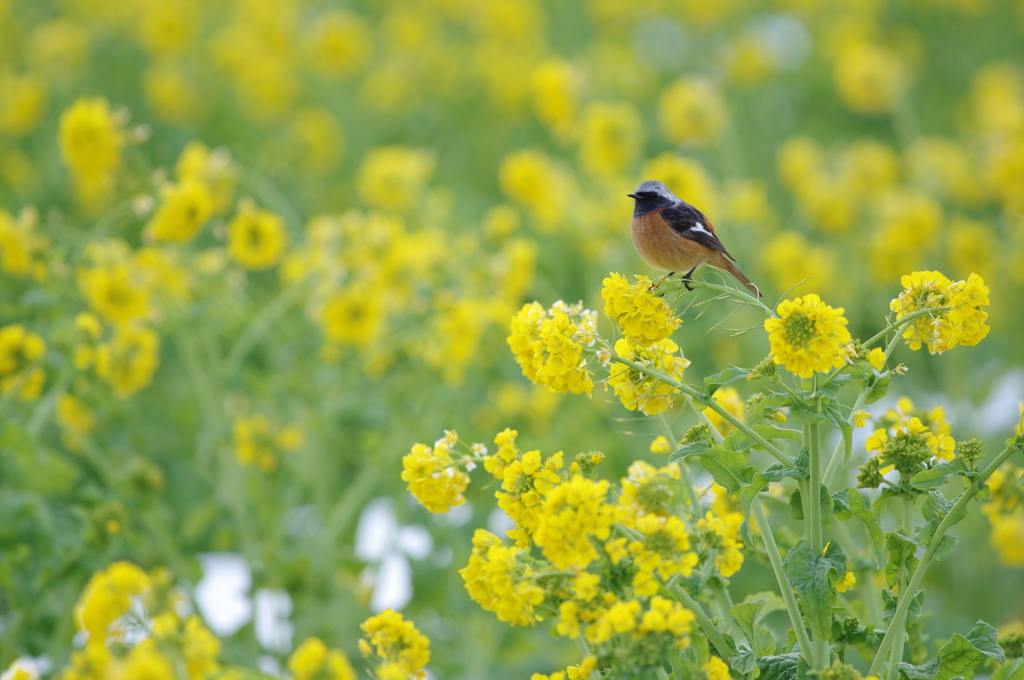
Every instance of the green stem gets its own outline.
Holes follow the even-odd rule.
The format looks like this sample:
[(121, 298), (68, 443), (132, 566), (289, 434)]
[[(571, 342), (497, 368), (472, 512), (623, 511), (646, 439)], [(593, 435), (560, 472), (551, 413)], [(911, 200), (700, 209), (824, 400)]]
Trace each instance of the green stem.
[(708, 638), (723, 659), (727, 659), (736, 653), (710, 619), (704, 611), (701, 605), (692, 598), (673, 578), (665, 587), (669, 593), (693, 612), (702, 631)]
[(739, 302), (761, 308), (769, 318), (775, 318), (775, 314), (773, 310), (765, 305), (761, 300), (749, 294), (728, 286), (717, 284), (707, 282), (700, 278), (694, 278), (689, 281), (690, 286), (694, 288), (704, 288), (725, 294), (734, 298)]
[[(752, 429), (748, 427), (715, 401), (711, 400), (708, 406), (736, 428), (755, 441), (779, 461), (788, 466), (792, 461), (776, 447)], [(625, 358), (611, 351), (611, 357), (614, 361), (630, 367), (642, 373), (658, 380), (692, 397), (701, 399), (705, 397), (694, 388), (684, 383), (680, 382), (661, 372)]]
[(236, 372), (247, 354), (272, 325), (296, 303), (306, 288), (304, 281), (300, 281), (287, 288), (255, 315), (250, 322), (238, 337), (225, 359), (225, 377), (230, 377)]
[[(809, 452), (810, 468), (806, 508), (805, 533), (813, 553), (820, 557), (823, 552), (823, 531), (820, 498), (821, 478), (820, 423), (812, 423), (807, 426), (807, 443)], [(827, 638), (823, 638), (812, 628), (813, 646), (813, 669), (823, 673), (829, 665), (829, 642)], [(817, 408), (820, 413), (820, 400)]]
[[(894, 640), (888, 666), (887, 678), (898, 678), (898, 663), (902, 660), (906, 637), (902, 633)], [(913, 517), (912, 513), (913, 507), (913, 500), (909, 498), (903, 498), (902, 509), (901, 528), (907, 537), (913, 536)], [(906, 570), (901, 566), (898, 575), (897, 607), (904, 599), (912, 599), (912, 594), (908, 594), (907, 582), (908, 582)]]
[[(718, 601), (720, 609), (719, 615), (725, 622), (729, 632), (735, 640), (746, 639), (731, 613), (732, 601), (727, 590), (721, 582), (713, 578), (709, 583), (710, 588), (714, 596), (714, 600)], [(753, 648), (754, 642), (748, 640), (749, 645)]]
[(812, 645), (801, 617), (797, 603), (783, 565), (782, 558), (769, 525), (758, 498), (754, 498), (751, 507), (763, 543), (779, 586), (791, 623), (799, 644), (801, 654), (808, 665), (812, 665)]
[[(945, 515), (936, 529), (920, 561), (911, 577), (905, 592), (914, 594), (919, 587), (926, 571), (939, 544), (956, 517), (961, 514), (980, 488), (1002, 463), (1018, 450), (1016, 446), (1008, 446), (980, 473), (974, 484), (963, 493), (949, 512)], [(905, 631), (905, 620), (913, 596), (900, 598), (890, 624), (880, 644), (867, 675), (877, 675), (897, 635), (901, 636)], [(894, 677), (886, 680), (896, 680)]]

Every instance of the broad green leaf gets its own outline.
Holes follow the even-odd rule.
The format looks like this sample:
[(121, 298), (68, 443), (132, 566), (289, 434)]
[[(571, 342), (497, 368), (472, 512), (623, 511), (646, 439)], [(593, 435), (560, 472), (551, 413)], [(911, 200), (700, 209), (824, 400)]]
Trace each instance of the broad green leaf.
[(899, 664), (900, 671), (911, 680), (950, 680), (956, 677), (961, 677), (965, 680), (972, 680), (977, 666), (984, 660), (986, 656), (1000, 663), (1005, 663), (1005, 656), (997, 641), (997, 630), (980, 620), (966, 637), (955, 633), (950, 640), (940, 648), (936, 659), (923, 666), (917, 666), (903, 662)]
[[(827, 489), (824, 485), (820, 485), (819, 494), (819, 503), (821, 511), (821, 516), (823, 520), (829, 516), (832, 512), (833, 504), (833, 500)], [(790, 499), (790, 511), (794, 519), (804, 520), (801, 492), (797, 487), (794, 491)]]
[(738, 380), (746, 378), (751, 373), (748, 370), (735, 367), (731, 367), (711, 376), (705, 378), (704, 383), (705, 393), (709, 403), (717, 390), (721, 387), (729, 384)]
[(674, 452), (669, 458), (669, 462), (676, 462), (681, 460), (688, 456), (701, 454), (707, 452), (712, 447), (711, 443), (705, 440), (700, 440), (686, 445)]
[(855, 488), (847, 488), (833, 494), (835, 516), (842, 521), (855, 517), (862, 521), (867, 531), (875, 558), (876, 564), (880, 569), (885, 563), (885, 541), (878, 515), (869, 508), (863, 496)]
[(779, 482), (785, 477), (790, 477), (797, 480), (809, 478), (809, 456), (806, 449), (802, 449), (799, 455), (795, 458), (791, 458), (792, 466), (785, 466), (781, 463), (776, 463), (770, 466), (761, 473), (768, 481), (775, 482)]
[[(933, 519), (922, 525), (918, 533), (917, 542), (923, 546), (927, 546), (931, 541), (941, 519)], [(940, 559), (948, 554), (954, 549), (958, 542), (956, 538), (946, 534), (939, 542), (934, 553), (935, 559)]]
[(965, 638), (984, 654), (1001, 664), (1005, 662), (1005, 653), (998, 643), (998, 631), (993, 627), (983, 621), (979, 620)]
[(716, 482), (727, 489), (730, 494), (738, 494), (742, 487), (751, 483), (756, 470), (749, 464), (746, 457), (742, 454), (719, 446), (716, 446), (706, 452), (699, 454), (701, 463), (707, 472), (712, 475)]
[(888, 558), (885, 568), (886, 581), (888, 586), (893, 587), (898, 583), (901, 572), (905, 579), (909, 579), (910, 574), (917, 567), (918, 561), (915, 555), (918, 545), (909, 539), (896, 532), (891, 532), (886, 535), (886, 545), (888, 553)]
[(795, 403), (790, 405), (790, 410), (789, 415), (799, 422), (811, 424), (826, 422), (826, 417), (823, 415)]
[(830, 404), (824, 411), (826, 418), (832, 423), (841, 431), (844, 443), (844, 461), (848, 461), (852, 452), (852, 439), (853, 429), (851, 425), (839, 410), (835, 404)]
[(730, 610), (734, 618), (746, 637), (754, 652), (758, 656), (772, 655), (776, 649), (776, 644), (772, 635), (766, 630), (756, 625), (761, 611), (770, 600), (766, 598), (733, 605)]
[(890, 374), (888, 371), (872, 378), (868, 378), (866, 384), (869, 390), (865, 401), (865, 405), (873, 403), (884, 396), (888, 390), (890, 379)]
[(941, 463), (929, 469), (919, 472), (912, 477), (910, 482), (913, 487), (922, 490), (935, 489), (941, 486), (950, 478), (956, 476), (976, 476), (976, 472), (968, 471), (965, 461), (959, 457), (947, 462)]
[(744, 516), (748, 515), (750, 506), (753, 501), (756, 497), (764, 488), (768, 486), (768, 482), (760, 473), (755, 473), (751, 483), (741, 489), (738, 495), (741, 506)]
[(752, 680), (760, 675), (760, 671), (757, 665), (757, 661), (755, 652), (745, 646), (740, 646), (736, 655), (729, 656), (728, 663), (732, 670), (745, 676), (749, 676), (749, 680)]
[[(923, 612), (923, 603), (925, 592), (919, 589), (915, 594), (908, 608), (907, 617), (907, 625), (913, 625), (921, 619)], [(884, 607), (882, 616), (885, 623), (890, 624), (897, 607), (897, 598), (890, 589), (884, 588), (882, 592)]]
[(760, 680), (797, 680), (800, 663), (806, 665), (799, 651), (785, 654), (765, 657), (757, 659), (757, 664), (760, 670)]
[(828, 638), (831, 632), (832, 616), (832, 601), (831, 594), (832, 582), (839, 576), (835, 563), (829, 557), (816, 555), (806, 541), (800, 540), (788, 553), (784, 563), (791, 585), (796, 591), (802, 602), (808, 625), (814, 633), (823, 638)]

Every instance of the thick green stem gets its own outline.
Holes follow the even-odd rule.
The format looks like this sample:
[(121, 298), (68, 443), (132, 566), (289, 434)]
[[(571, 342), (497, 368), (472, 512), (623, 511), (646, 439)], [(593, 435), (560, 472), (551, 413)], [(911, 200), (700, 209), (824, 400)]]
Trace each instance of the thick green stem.
[[(820, 556), (823, 552), (823, 531), (820, 499), (821, 477), (820, 423), (812, 423), (807, 426), (807, 441), (810, 463), (810, 477), (808, 481), (807, 515), (805, 515), (805, 533), (809, 544), (814, 554)], [(813, 641), (813, 670), (824, 672), (829, 665), (829, 640), (821, 637), (812, 629)]]
[(702, 288), (726, 294), (734, 298), (739, 302), (758, 307), (764, 311), (769, 318), (775, 318), (775, 314), (772, 309), (768, 307), (759, 299), (748, 293), (723, 285), (711, 283), (705, 281), (699, 278), (690, 279), (689, 285), (693, 288)]
[(699, 604), (673, 579), (665, 586), (668, 592), (693, 612), (702, 631), (708, 638), (723, 659), (727, 659), (736, 653), (710, 619)]
[[(711, 400), (708, 406), (732, 425), (759, 444), (779, 461), (788, 466), (791, 462), (789, 458), (770, 442), (740, 421), (715, 401)], [(628, 366), (642, 373), (658, 380), (694, 398), (701, 399), (705, 397), (694, 388), (676, 380), (664, 373), (625, 358), (611, 351), (611, 358), (618, 363)]]
[[(896, 637), (904, 635), (906, 617), (910, 604), (913, 599), (912, 594), (918, 590), (928, 567), (939, 544), (956, 517), (961, 514), (980, 488), (998, 467), (1017, 450), (1017, 446), (1009, 446), (1002, 451), (979, 475), (974, 484), (963, 493), (951, 509), (943, 518), (934, 533), (904, 592), (912, 595), (900, 598), (890, 624), (871, 665), (868, 675), (877, 675), (895, 641)], [(887, 678), (887, 680), (896, 680), (896, 678)]]
[[(898, 663), (902, 661), (904, 648), (907, 636), (901, 634), (893, 641), (888, 667), (887, 678), (898, 678)], [(902, 508), (901, 528), (904, 534), (909, 537), (913, 535), (913, 499), (903, 497)], [(897, 607), (905, 599), (912, 598), (912, 593), (907, 592), (908, 577), (905, 569), (901, 568), (898, 573)]]
[[(724, 620), (729, 631), (735, 640), (740, 640), (745, 638), (745, 637), (731, 613), (732, 601), (727, 590), (722, 583), (712, 579), (709, 584), (713, 596), (712, 600), (718, 602), (719, 608), (718, 616)], [(748, 641), (751, 647), (753, 647), (753, 641)]]
[(787, 577), (780, 553), (767, 520), (760, 505), (760, 499), (755, 498), (750, 506), (779, 586), (782, 598), (784, 602), (803, 657), (808, 665), (812, 665), (812, 645), (807, 633), (791, 586)]

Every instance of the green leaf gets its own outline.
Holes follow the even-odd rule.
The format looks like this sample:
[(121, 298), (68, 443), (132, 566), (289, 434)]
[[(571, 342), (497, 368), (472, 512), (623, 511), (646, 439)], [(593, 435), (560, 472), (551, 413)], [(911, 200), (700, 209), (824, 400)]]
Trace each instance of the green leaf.
[(869, 389), (867, 396), (865, 400), (865, 405), (873, 403), (884, 396), (888, 390), (890, 379), (890, 372), (878, 374), (872, 378), (868, 378), (866, 384)]
[(728, 663), (731, 669), (745, 676), (749, 676), (747, 680), (752, 680), (760, 675), (760, 671), (758, 667), (755, 652), (745, 646), (740, 646), (736, 655), (728, 657)]
[[(923, 603), (925, 592), (919, 589), (915, 594), (908, 608), (907, 617), (907, 625), (911, 626), (921, 619), (923, 612)], [(887, 624), (891, 623), (893, 617), (897, 606), (897, 598), (890, 589), (886, 588), (882, 590), (884, 606), (882, 617), (884, 622)]]
[(768, 481), (760, 474), (754, 474), (752, 482), (741, 489), (738, 495), (741, 506), (744, 516), (748, 516), (750, 505), (756, 497), (764, 488), (768, 486)]
[(724, 448), (720, 446), (716, 446), (704, 453), (699, 454), (701, 463), (707, 472), (712, 475), (716, 482), (727, 489), (730, 494), (738, 494), (742, 487), (752, 482), (755, 470), (748, 462), (746, 457), (741, 453)]
[(764, 656), (773, 654), (776, 649), (776, 644), (772, 635), (766, 630), (756, 625), (760, 617), (760, 612), (770, 600), (765, 598), (733, 605), (730, 611), (757, 656)]
[(896, 532), (891, 532), (886, 535), (886, 545), (888, 552), (888, 560), (885, 566), (885, 573), (887, 585), (893, 587), (898, 583), (901, 572), (908, 579), (911, 572), (916, 568), (919, 561), (915, 555), (918, 544)]
[(839, 576), (835, 563), (829, 557), (816, 555), (806, 541), (801, 540), (788, 552), (784, 563), (791, 585), (796, 591), (803, 605), (808, 625), (817, 636), (827, 639), (830, 635), (832, 622), (832, 605), (831, 590), (833, 581)]
[(940, 648), (936, 659), (923, 666), (916, 666), (902, 661), (899, 665), (899, 669), (909, 680), (950, 680), (956, 677), (961, 677), (965, 680), (972, 680), (977, 666), (987, 657), (1001, 663), (1005, 663), (1005, 656), (998, 644), (996, 630), (980, 620), (966, 637), (955, 633), (950, 640)]
[(804, 663), (800, 652), (794, 652), (786, 654), (757, 658), (757, 664), (760, 671), (760, 680), (797, 680), (799, 664)]
[[(833, 504), (833, 500), (827, 489), (824, 485), (820, 485), (819, 501), (821, 512), (821, 516), (823, 520), (829, 516), (832, 512)], [(794, 519), (800, 520), (804, 519), (801, 493), (799, 488), (794, 490), (790, 500), (790, 511)]]
[(874, 555), (877, 567), (881, 568), (885, 563), (885, 541), (880, 522), (879, 516), (869, 508), (863, 496), (855, 488), (847, 488), (833, 494), (834, 508), (840, 508), (840, 510), (834, 510), (835, 516), (842, 521), (855, 517), (863, 522), (866, 528)]
[(731, 367), (711, 376), (706, 377), (704, 381), (705, 392), (710, 400), (716, 391), (721, 387), (745, 378), (751, 373), (744, 368)]
[(809, 478), (810, 470), (809, 471), (810, 462), (808, 452), (804, 448), (796, 458), (791, 458), (792, 466), (785, 466), (781, 463), (776, 463), (770, 466), (761, 473), (769, 482), (779, 482), (785, 477), (790, 477), (799, 480)]
[(698, 455), (707, 452), (712, 447), (711, 443), (705, 440), (700, 440), (683, 446), (672, 454), (669, 459), (669, 463), (679, 461), (690, 455)]
[(809, 424), (822, 423), (826, 421), (825, 416), (795, 403), (790, 405), (790, 415), (799, 422)]
[(752, 429), (758, 434), (764, 438), (769, 440), (778, 439), (787, 439), (802, 440), (802, 433), (798, 431), (784, 428), (779, 428), (766, 424), (757, 424)]
[(983, 621), (979, 620), (965, 638), (985, 655), (1001, 664), (1005, 662), (1005, 656), (1004, 652), (998, 643), (998, 631), (993, 627)]
[(824, 413), (828, 420), (841, 431), (844, 443), (844, 462), (849, 460), (852, 452), (852, 440), (853, 428), (846, 418), (842, 415), (834, 402), (824, 409)]
[(909, 480), (912, 487), (923, 490), (935, 489), (941, 486), (950, 478), (956, 476), (976, 476), (977, 472), (972, 473), (967, 467), (965, 461), (961, 458), (956, 458), (951, 461), (938, 464), (931, 468), (917, 473)]

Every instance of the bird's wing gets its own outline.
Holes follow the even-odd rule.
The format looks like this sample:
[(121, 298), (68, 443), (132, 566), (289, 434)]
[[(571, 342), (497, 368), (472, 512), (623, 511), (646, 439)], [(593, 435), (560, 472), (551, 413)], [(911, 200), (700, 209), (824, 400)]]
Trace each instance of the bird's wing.
[(674, 232), (681, 236), (692, 240), (714, 250), (721, 252), (730, 259), (734, 259), (718, 238), (712, 224), (699, 210), (688, 204), (666, 207), (661, 214), (664, 220)]

